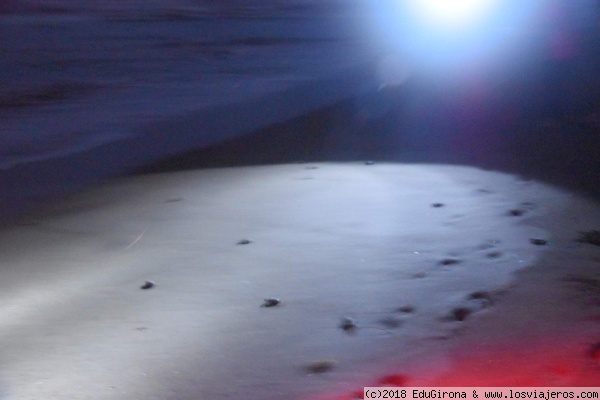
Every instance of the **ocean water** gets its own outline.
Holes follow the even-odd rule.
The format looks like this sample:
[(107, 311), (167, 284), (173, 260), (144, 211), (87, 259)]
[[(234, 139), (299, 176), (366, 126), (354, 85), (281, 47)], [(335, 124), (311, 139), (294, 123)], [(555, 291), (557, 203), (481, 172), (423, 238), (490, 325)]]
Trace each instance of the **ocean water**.
[[(496, 24), (486, 24), (483, 32), (455, 36), (419, 30), (411, 16), (391, 12), (401, 3), (394, 0), (181, 0), (1, 0), (0, 5), (0, 218), (18, 214), (53, 198), (155, 162), (246, 135), (342, 102), (357, 104), (353, 112), (361, 128), (339, 133), (339, 140), (358, 143), (354, 146), (390, 148), (399, 146), (428, 149), (432, 143), (450, 155), (471, 149), (481, 159), (481, 148), (505, 140), (506, 133), (525, 120), (548, 119), (552, 127), (555, 113), (578, 114), (576, 120), (597, 116), (600, 57), (597, 44), (600, 37), (597, 20), (600, 10), (594, 1), (562, 2), (571, 10), (572, 20), (546, 13), (544, 2), (524, 1), (502, 2), (506, 11)], [(577, 39), (579, 52), (571, 58), (557, 61), (548, 58), (553, 31)], [(493, 131), (498, 138), (490, 139), (483, 133)]]
[(20, 208), (23, 199), (61, 193), (72, 188), (126, 172), (142, 165), (248, 133), (360, 94), (375, 91), (378, 85), (373, 66), (373, 48), (364, 34), (359, 2), (277, 1), (105, 1), (99, 2), (47, 0), (0, 2), (0, 182), (2, 186), (4, 209)]

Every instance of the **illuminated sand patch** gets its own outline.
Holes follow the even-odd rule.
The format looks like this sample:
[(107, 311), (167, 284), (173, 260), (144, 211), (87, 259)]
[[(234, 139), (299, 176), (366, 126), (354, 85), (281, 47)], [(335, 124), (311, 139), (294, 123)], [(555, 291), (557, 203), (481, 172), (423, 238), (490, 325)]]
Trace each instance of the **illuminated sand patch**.
[[(597, 229), (598, 210), (559, 190), (513, 176), (464, 167), (354, 163), (342, 164), (319, 163), (308, 170), (304, 164), (191, 171), (129, 178), (69, 199), (38, 218), (1, 232), (0, 250), (3, 254), (0, 316), (0, 336), (4, 344), (0, 353), (0, 385), (9, 398), (80, 398), (109, 399), (241, 396), (265, 399), (306, 398), (327, 393), (349, 393), (386, 376), (400, 376), (411, 384), (446, 376), (470, 354), (461, 351), (463, 338), (476, 339), (477, 327), (500, 311), (503, 318), (514, 316), (507, 324), (493, 325), (501, 338), (503, 328), (547, 326), (519, 302), (516, 314), (503, 301), (518, 283), (543, 260), (558, 274), (568, 258), (583, 266), (597, 247), (576, 242), (577, 232)], [(547, 254), (566, 248), (556, 264)], [(351, 331), (342, 328), (346, 317), (356, 325)], [(532, 237), (548, 241), (546, 246), (531, 245)], [(148, 280), (156, 284), (149, 291), (139, 288)], [(266, 298), (280, 300), (276, 306), (265, 307)], [(510, 212), (523, 208), (519, 216)], [(541, 287), (552, 282), (541, 279)]]

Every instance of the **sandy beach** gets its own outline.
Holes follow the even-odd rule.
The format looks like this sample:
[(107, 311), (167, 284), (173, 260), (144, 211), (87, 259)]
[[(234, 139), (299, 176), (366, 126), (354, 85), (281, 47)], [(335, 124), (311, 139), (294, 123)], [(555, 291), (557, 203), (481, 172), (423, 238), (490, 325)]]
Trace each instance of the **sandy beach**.
[[(597, 345), (600, 316), (598, 243), (576, 241), (600, 226), (600, 209), (595, 202), (555, 187), (508, 174), (458, 166), (353, 162), (349, 163), (305, 163), (196, 170), (128, 177), (71, 197), (2, 230), (0, 248), (2, 253), (0, 382), (2, 399), (178, 399), (201, 398), (309, 399), (349, 399), (364, 386), (380, 383), (443, 386), (497, 386), (520, 385), (569, 386), (598, 385), (600, 368), (593, 346)], [(281, 303), (267, 308), (264, 301), (273, 298)], [(141, 289), (147, 280), (154, 286)]]
[(600, 94), (599, 11), (594, 1), (564, 2), (565, 9), (545, 9), (546, 2), (499, 2), (497, 26), (490, 14), (470, 29), (444, 32), (394, 1), (237, 1), (139, 0), (92, 2), (31, 0), (0, 2), (1, 53), (0, 92), (0, 400), (187, 400), (191, 399), (344, 400), (360, 399), (364, 386), (459, 386), (600, 387)]

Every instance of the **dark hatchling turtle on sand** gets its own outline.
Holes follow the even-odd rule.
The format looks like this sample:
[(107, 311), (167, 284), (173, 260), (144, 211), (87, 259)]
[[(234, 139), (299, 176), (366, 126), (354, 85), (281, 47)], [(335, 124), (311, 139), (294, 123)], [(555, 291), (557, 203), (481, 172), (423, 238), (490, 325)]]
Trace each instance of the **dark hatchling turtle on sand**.
[(348, 317), (344, 317), (341, 321), (339, 327), (344, 331), (349, 333), (354, 332), (357, 328), (358, 327), (356, 323), (352, 318)]
[(152, 281), (145, 281), (143, 285), (140, 286), (140, 289), (147, 290), (153, 288), (155, 285), (156, 284)]
[(266, 298), (261, 306), (266, 308), (273, 307), (280, 305), (281, 302), (280, 299), (276, 298)]
[(547, 244), (548, 242), (548, 241), (544, 239), (534, 238), (530, 238), (530, 243), (537, 246), (543, 246)]

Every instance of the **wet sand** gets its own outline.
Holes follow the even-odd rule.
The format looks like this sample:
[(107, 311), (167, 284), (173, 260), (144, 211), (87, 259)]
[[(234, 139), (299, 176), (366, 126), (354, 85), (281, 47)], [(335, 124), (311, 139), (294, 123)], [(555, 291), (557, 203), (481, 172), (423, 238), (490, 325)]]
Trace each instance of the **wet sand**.
[[(382, 382), (413, 385), (594, 385), (600, 379), (600, 366), (591, 349), (598, 340), (600, 301), (598, 291), (600, 254), (597, 244), (576, 242), (581, 233), (600, 228), (600, 209), (597, 204), (565, 190), (507, 174), (457, 166), (354, 162), (350, 163), (312, 163), (194, 170), (130, 177), (78, 194), (1, 231), (3, 260), (0, 377), (3, 399), (72, 399), (261, 398), (348, 398), (363, 386)], [(270, 297), (281, 301), (273, 307), (263, 306)]]

